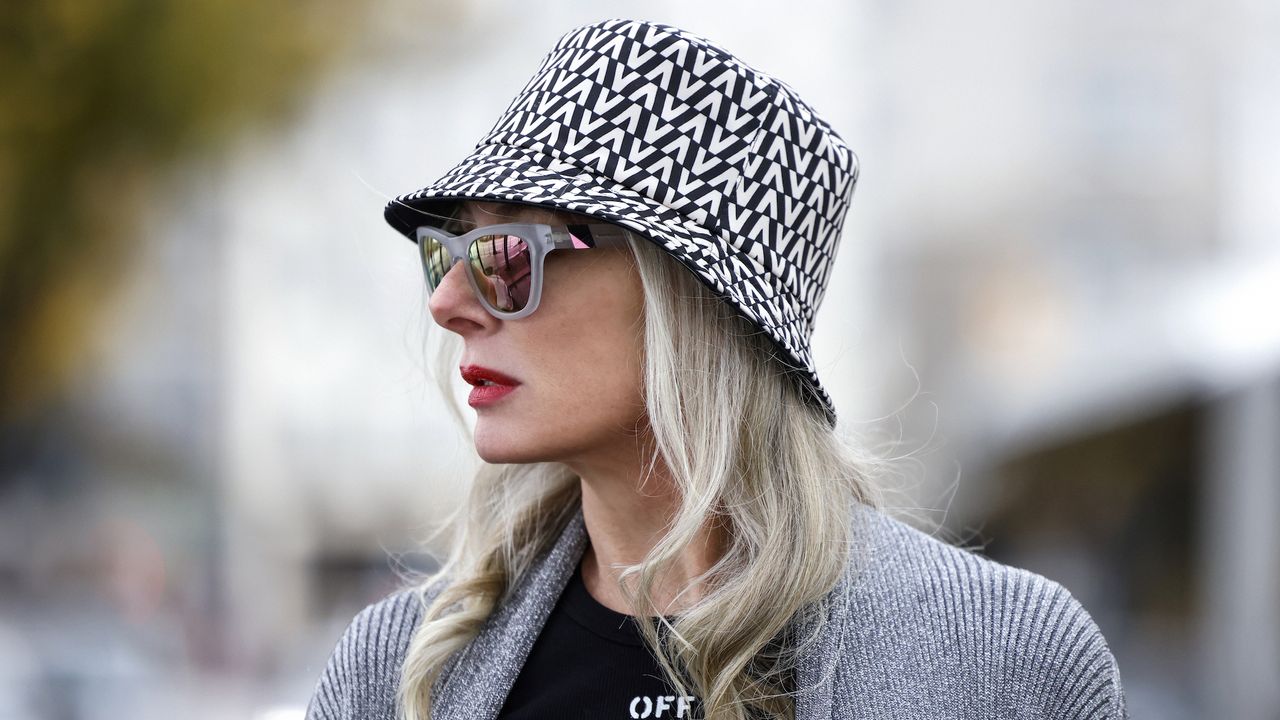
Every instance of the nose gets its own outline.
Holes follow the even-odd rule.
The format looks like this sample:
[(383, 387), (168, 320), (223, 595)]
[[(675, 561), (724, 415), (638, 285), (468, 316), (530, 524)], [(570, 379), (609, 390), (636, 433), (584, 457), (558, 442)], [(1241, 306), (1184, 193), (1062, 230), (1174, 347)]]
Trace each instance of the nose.
[(498, 321), (480, 303), (465, 274), (467, 270), (464, 260), (453, 263), (430, 296), (428, 306), (435, 322), (442, 327), (465, 337), (492, 328)]

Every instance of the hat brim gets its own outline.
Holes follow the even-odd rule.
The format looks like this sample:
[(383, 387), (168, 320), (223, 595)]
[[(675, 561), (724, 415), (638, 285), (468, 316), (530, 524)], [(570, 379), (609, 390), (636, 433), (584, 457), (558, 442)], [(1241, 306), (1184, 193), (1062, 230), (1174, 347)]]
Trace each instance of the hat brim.
[[(447, 217), (448, 205), (463, 200), (488, 200), (531, 205), (582, 214), (627, 228), (663, 248), (742, 315), (762, 329), (782, 356), (778, 359), (820, 406), (832, 425), (835, 419), (834, 405), (817, 377), (809, 349), (796, 312), (782, 305), (780, 296), (762, 297), (759, 286), (749, 281), (767, 273), (757, 259), (737, 250), (680, 211), (580, 166), (532, 149), (500, 144), (482, 145), (429, 186), (389, 201), (383, 213), (388, 224), (414, 242), (417, 226), (440, 226)], [(777, 336), (794, 339), (791, 347)]]

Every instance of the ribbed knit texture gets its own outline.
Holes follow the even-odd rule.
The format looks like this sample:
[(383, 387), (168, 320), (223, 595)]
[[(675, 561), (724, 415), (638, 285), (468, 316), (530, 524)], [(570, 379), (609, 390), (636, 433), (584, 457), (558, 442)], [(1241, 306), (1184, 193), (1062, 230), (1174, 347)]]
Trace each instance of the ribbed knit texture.
[[(1060, 585), (1035, 573), (1010, 567), (944, 543), (866, 506), (857, 505), (852, 517), (855, 529), (855, 552), (844, 579), (830, 592), (829, 633), (801, 662), (797, 671), (797, 720), (860, 718), (980, 719), (999, 718), (1127, 718), (1117, 665), (1100, 631), (1085, 609)], [(497, 714), (550, 611), (580, 561), (587, 542), (580, 509), (556, 543), (485, 624), (478, 637), (450, 661), (435, 688), (437, 720), (491, 720)], [(320, 677), (306, 715), (309, 720), (391, 720), (396, 717), (395, 694), (405, 651), (423, 610), (415, 594), (406, 589), (361, 610), (343, 634)], [(428, 603), (438, 588), (426, 593)]]

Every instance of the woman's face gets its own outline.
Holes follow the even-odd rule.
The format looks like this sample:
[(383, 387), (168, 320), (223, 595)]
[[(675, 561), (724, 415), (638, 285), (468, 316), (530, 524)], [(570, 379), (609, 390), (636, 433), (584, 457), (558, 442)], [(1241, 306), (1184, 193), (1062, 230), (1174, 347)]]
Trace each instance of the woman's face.
[[(531, 316), (513, 320), (498, 319), (484, 309), (467, 280), (462, 262), (451, 267), (430, 298), (429, 308), (436, 323), (460, 336), (465, 344), (459, 369), (482, 368), (499, 372), (519, 383), (506, 393), (472, 389), (471, 403), (477, 414), (474, 438), (478, 454), (489, 463), (565, 462), (579, 470), (633, 446), (631, 442), (644, 415), (641, 360), (643, 345), (643, 290), (629, 252), (625, 247), (550, 252), (545, 261), (541, 301)], [(465, 228), (511, 222), (564, 223), (558, 216), (540, 208), (502, 203), (466, 202), (461, 210)], [(476, 402), (486, 395), (499, 395), (493, 400)]]

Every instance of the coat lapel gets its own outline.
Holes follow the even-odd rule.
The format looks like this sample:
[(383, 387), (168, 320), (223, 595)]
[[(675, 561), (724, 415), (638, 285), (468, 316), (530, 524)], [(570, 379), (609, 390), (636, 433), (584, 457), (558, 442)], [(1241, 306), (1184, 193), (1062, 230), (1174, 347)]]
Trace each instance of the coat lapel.
[[(845, 569), (835, 586), (827, 595), (828, 608), (825, 627), (818, 642), (799, 658), (796, 677), (797, 683), (796, 720), (829, 720), (835, 716), (836, 702), (845, 703), (847, 698), (834, 698), (835, 677), (841, 661), (848, 651), (845, 647), (845, 639), (850, 635), (849, 624), (858, 622), (858, 618), (852, 616), (853, 596), (861, 591), (860, 577), (871, 559), (869, 552), (873, 538), (868, 534), (869, 522), (875, 511), (860, 501), (853, 501), (849, 507), (850, 537), (850, 556)], [(812, 626), (810, 618), (804, 625), (805, 630)]]
[(441, 720), (493, 720), (500, 710), (546, 620), (581, 559), (586, 547), (587, 536), (580, 506), (577, 514), (569, 521), (551, 550), (521, 580), (506, 603), (500, 604), (453, 666), (438, 693), (433, 715)]
[[(827, 624), (818, 641), (799, 657), (796, 672), (796, 720), (828, 720), (833, 717), (833, 695), (834, 677), (838, 661), (843, 653), (843, 640), (846, 635), (844, 624), (848, 617), (849, 593), (849, 578), (846, 572), (828, 594)], [(811, 628), (814, 618), (810, 617), (800, 624), (805, 632)], [(801, 633), (800, 637), (805, 637), (807, 633)]]

